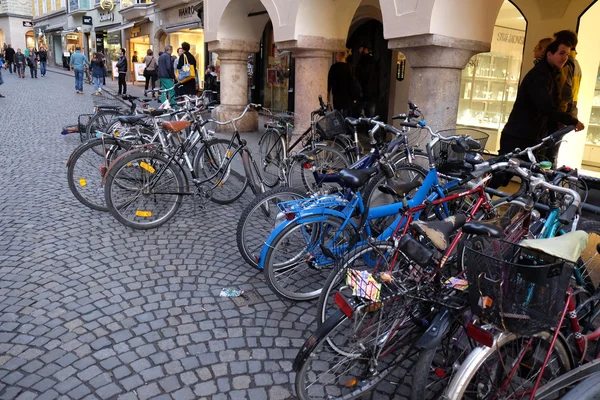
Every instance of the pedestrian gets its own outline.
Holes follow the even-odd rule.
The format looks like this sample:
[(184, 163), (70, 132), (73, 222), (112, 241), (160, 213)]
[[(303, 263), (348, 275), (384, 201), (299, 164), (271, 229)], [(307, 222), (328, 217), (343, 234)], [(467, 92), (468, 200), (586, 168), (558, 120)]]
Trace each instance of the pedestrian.
[(22, 52), (20, 48), (18, 48), (13, 60), (16, 66), (16, 69), (19, 76), (19, 78), (25, 78), (24, 71), (25, 71), (26, 59), (25, 55)]
[(37, 79), (37, 56), (34, 51), (30, 51), (28, 56), (27, 59), (27, 64), (30, 70), (31, 78), (33, 78)]
[[(2, 73), (2, 69), (4, 69), (6, 68), (5, 64), (5, 60), (4, 55), (0, 53), (0, 84), (1, 86), (4, 82), (3, 83)], [(5, 98), (5, 96), (0, 93), (0, 98)]]
[(569, 113), (558, 111), (557, 106), (557, 85), (555, 76), (567, 61), (571, 48), (569, 44), (559, 41), (555, 41), (548, 45), (545, 51), (545, 57), (539, 62), (527, 73), (519, 87), (514, 105), (501, 135), (500, 146), (500, 154), (505, 154), (512, 151), (516, 148), (525, 148), (537, 144), (542, 139), (558, 129), (558, 122), (567, 125), (574, 125), (576, 131), (584, 130), (584, 125)]
[(374, 117), (376, 114), (376, 107), (378, 95), (378, 81), (377, 66), (373, 55), (366, 46), (360, 49), (360, 54), (356, 70), (356, 79), (360, 86), (362, 93), (353, 93), (353, 97), (357, 95), (362, 95), (356, 107), (355, 116), (358, 117), (363, 114), (367, 117)]
[(168, 96), (168, 98), (173, 98), (174, 94), (173, 88), (175, 76), (174, 77), (173, 63), (171, 60), (171, 55), (173, 47), (169, 45), (165, 47), (165, 50), (159, 58), (158, 63), (158, 76), (160, 80), (160, 85), (163, 90), (168, 90), (168, 92), (163, 92), (161, 95), (161, 101), (164, 102)]
[(102, 93), (103, 82), (106, 70), (105, 64), (104, 63), (104, 59), (101, 53), (95, 52), (93, 58), (91, 62), (92, 76), (94, 84), (95, 93), (92, 95), (101, 95)]
[[(8, 65), (9, 72), (12, 74), (13, 72), (14, 59), (15, 55), (15, 50), (13, 49), (11, 44), (8, 44), (8, 46), (5, 52), (5, 61)], [(15, 67), (15, 73), (16, 71), (16, 65)]]
[(84, 69), (86, 65), (89, 67), (90, 63), (86, 56), (81, 53), (81, 47), (77, 46), (74, 53), (70, 55), (69, 65), (71, 70), (74, 71), (75, 79), (75, 86), (77, 94), (84, 94), (83, 89), (83, 85)]
[(132, 64), (134, 63), (138, 63), (138, 56), (137, 51), (134, 51), (134, 53), (132, 57)]
[(198, 88), (198, 82), (197, 65), (195, 57), (189, 52), (190, 48), (190, 44), (186, 42), (182, 42), (182, 48), (183, 52), (180, 56), (178, 60), (177, 69), (183, 72), (184, 65), (189, 65), (190, 71), (193, 66), (194, 70), (193, 78), (188, 80), (184, 81), (177, 91), (181, 95), (185, 94), (188, 95), (196, 95)]
[(43, 46), (41, 46), (38, 55), (40, 66), (40, 72), (42, 77), (45, 77), (47, 72), (46, 68), (47, 62), (47, 52)]
[(350, 116), (354, 100), (352, 95), (353, 77), (352, 69), (350, 64), (346, 63), (346, 59), (345, 52), (338, 52), (336, 56), (336, 62), (330, 67), (328, 75), (328, 95), (333, 94), (333, 104), (334, 108), (342, 113), (345, 117)]
[(121, 94), (125, 95), (127, 91), (126, 75), (128, 70), (128, 63), (126, 57), (126, 52), (124, 48), (121, 48), (121, 55), (117, 63), (117, 67), (119, 75), (118, 80), (118, 94), (121, 95)]
[(537, 64), (540, 60), (544, 58), (545, 52), (546, 47), (553, 41), (553, 39), (548, 37), (549, 38), (544, 38), (539, 41), (534, 48), (533, 52), (534, 60), (534, 64)]
[(29, 48), (26, 47), (24, 53), (24, 54), (26, 58), (29, 57), (29, 52), (30, 54)]
[[(177, 56), (172, 56), (172, 60), (173, 66), (174, 71), (177, 71), (177, 66), (179, 62), (179, 58), (183, 53), (184, 52), (182, 48), (181, 47), (177, 49)], [(177, 73), (174, 74), (176, 74), (175, 76), (177, 79)]]
[(205, 71), (204, 88), (206, 90), (216, 91), (218, 86), (217, 83), (218, 78), (215, 69), (214, 65), (209, 65)]
[(571, 47), (567, 61), (564, 66), (560, 69), (560, 73), (557, 77), (558, 107), (558, 111), (570, 113), (574, 118), (578, 117), (577, 101), (580, 84), (582, 76), (582, 70), (576, 58), (576, 47), (578, 43), (578, 38), (575, 32), (568, 30), (565, 30), (554, 33), (555, 40), (564, 42)]
[[(147, 50), (147, 55), (144, 60), (145, 66), (144, 72), (145, 82), (145, 91), (147, 91), (150, 83), (153, 91), (156, 85), (156, 81), (158, 76), (157, 73), (158, 60), (153, 55), (153, 51), (150, 49)], [(157, 95), (152, 91), (152, 97), (155, 97)]]

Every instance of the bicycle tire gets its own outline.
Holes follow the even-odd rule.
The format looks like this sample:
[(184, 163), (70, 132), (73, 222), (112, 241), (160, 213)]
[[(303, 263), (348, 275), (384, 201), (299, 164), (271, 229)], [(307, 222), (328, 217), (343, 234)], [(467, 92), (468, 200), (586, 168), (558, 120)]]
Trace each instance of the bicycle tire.
[[(363, 197), (364, 204), (370, 208), (399, 202), (397, 197), (385, 194), (378, 190), (378, 186), (387, 182), (387, 176), (381, 171), (371, 179), (364, 188)], [(394, 168), (395, 177), (407, 182), (418, 180), (423, 182), (428, 172), (423, 168), (415, 164), (397, 164)], [(368, 221), (375, 236), (384, 231), (394, 220), (396, 216), (392, 216), (381, 218), (375, 221)], [(409, 198), (420, 188), (417, 188), (406, 194)]]
[(80, 132), (80, 138), (83, 143), (88, 140), (96, 137), (96, 131), (98, 130), (102, 131), (115, 119), (120, 116), (126, 115), (124, 112), (116, 110), (101, 110), (92, 116), (87, 125), (84, 135)]
[(281, 179), (280, 176), (281, 167), (283, 162), (283, 147), (281, 137), (282, 134), (275, 128), (268, 128), (261, 137), (258, 144), (259, 148), (260, 162), (262, 165), (262, 179), (265, 185), (272, 188), (278, 185)]
[[(132, 146), (127, 142), (120, 141), (114, 138), (96, 138), (83, 143), (76, 148), (69, 157), (67, 163), (67, 178), (69, 187), (74, 196), (83, 204), (92, 209), (100, 211), (108, 211), (105, 200), (103, 180), (104, 176), (109, 165), (116, 157), (124, 151), (128, 150)], [(98, 147), (102, 151), (97, 151)], [(80, 166), (83, 171), (80, 172)]]
[[(236, 238), (238, 249), (244, 260), (254, 268), (258, 268), (258, 261), (262, 247), (270, 231), (278, 224), (277, 217), (279, 211), (277, 207), (277, 202), (305, 198), (308, 196), (304, 189), (285, 187), (281, 187), (270, 190), (259, 196), (255, 197), (251, 203), (246, 206), (239, 219), (236, 231)], [(265, 202), (268, 204), (266, 208), (264, 206)]]
[[(105, 188), (105, 198), (107, 207), (115, 219), (124, 225), (134, 229), (142, 230), (155, 228), (164, 224), (174, 216), (181, 205), (186, 187), (185, 175), (180, 165), (160, 154), (143, 151), (135, 151), (124, 156), (113, 164), (107, 173)], [(166, 202), (164, 213), (161, 205), (162, 200)], [(128, 201), (120, 197), (129, 196)]]
[[(351, 165), (345, 155), (337, 149), (319, 144), (314, 144), (313, 147), (309, 146), (302, 149), (299, 153), (307, 153), (314, 154), (314, 159), (311, 163), (318, 173), (329, 173), (336, 172), (344, 168), (348, 168)], [(317, 183), (311, 170), (303, 168), (302, 162), (294, 162), (291, 166), (288, 175), (288, 186), (295, 187), (304, 186), (308, 192), (316, 192), (322, 185), (322, 183)]]
[[(198, 151), (193, 162), (194, 168), (197, 174), (203, 176), (203, 181), (213, 177), (208, 183), (212, 186), (217, 185), (211, 192), (211, 201), (218, 204), (231, 204), (242, 196), (249, 184), (249, 180), (245, 173), (242, 157), (237, 145), (233, 144), (228, 140), (222, 139), (211, 139), (202, 145)], [(233, 157), (223, 171), (220, 170), (224, 165), (227, 154)]]
[[(333, 267), (335, 262), (322, 253), (321, 246), (327, 247), (329, 236), (337, 233), (336, 227), (342, 226), (344, 220), (336, 216), (330, 216), (323, 221), (313, 222), (298, 221), (285, 227), (268, 245), (268, 250), (265, 256), (264, 269), (265, 280), (273, 292), (282, 299), (296, 301), (304, 301), (316, 298), (321, 294), (322, 284)], [(345, 232), (341, 232), (337, 239), (336, 246), (343, 242), (347, 243), (356, 232), (353, 225), (347, 224), (345, 228)], [(299, 244), (296, 250), (287, 251), (293, 244)], [(319, 259), (318, 268), (313, 266), (314, 259)], [(288, 238), (295, 233), (299, 233), (299, 238)], [(282, 256), (278, 257), (276, 253), (281, 250)], [(284, 281), (291, 284), (284, 287)], [(326, 261), (328, 265), (323, 265)]]
[[(494, 356), (502, 355), (501, 350), (505, 355), (514, 354), (519, 355), (519, 351), (523, 346), (517, 342), (529, 339), (512, 334), (500, 334), (491, 348), (483, 347), (478, 347), (470, 353), (448, 386), (445, 393), (449, 400), (468, 399), (476, 397), (465, 395), (469, 388), (476, 388), (477, 395), (483, 395), (480, 390), (494, 391), (497, 396), (504, 395), (494, 388), (492, 382), (487, 382), (490, 385), (486, 387), (486, 376), (490, 377), (491, 368), (486, 367), (492, 364)], [(572, 367), (570, 354), (567, 347), (561, 340), (557, 340), (553, 351), (557, 354), (549, 360), (553, 364), (546, 367), (545, 373), (553, 369), (560, 369), (556, 376), (569, 371)], [(536, 363), (540, 364), (547, 353), (545, 350), (533, 350), (520, 359), (518, 371), (511, 375), (511, 379), (517, 377), (522, 378), (518, 387), (524, 386), (524, 382), (528, 382), (527, 376), (521, 377), (521, 369), (526, 373), (526, 369), (534, 370), (539, 372), (539, 367)], [(533, 341), (551, 341), (553, 333), (547, 332), (541, 332), (531, 337)], [(495, 372), (495, 380), (502, 379), (502, 370), (500, 366)], [(513, 365), (510, 360), (498, 361), (503, 365)], [(508, 349), (508, 345), (517, 346), (512, 349)], [(486, 372), (477, 373), (484, 367)], [(541, 355), (536, 357), (536, 353)], [(542, 380), (542, 385), (546, 381)], [(480, 396), (476, 398), (485, 398)]]

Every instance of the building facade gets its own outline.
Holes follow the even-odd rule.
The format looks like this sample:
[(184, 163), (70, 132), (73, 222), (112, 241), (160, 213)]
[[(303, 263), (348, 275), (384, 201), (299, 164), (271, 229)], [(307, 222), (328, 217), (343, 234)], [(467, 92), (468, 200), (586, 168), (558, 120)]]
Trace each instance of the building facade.
[(13, 48), (17, 49), (19, 48), (24, 49), (27, 45), (27, 37), (33, 37), (33, 30), (31, 26), (32, 14), (32, 0), (0, 0), (0, 49), (6, 45), (11, 44)]

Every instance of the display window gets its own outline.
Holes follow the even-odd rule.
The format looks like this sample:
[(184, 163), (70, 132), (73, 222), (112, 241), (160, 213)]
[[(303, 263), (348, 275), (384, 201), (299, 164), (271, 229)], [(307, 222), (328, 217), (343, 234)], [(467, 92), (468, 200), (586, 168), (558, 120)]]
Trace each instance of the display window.
[(197, 64), (197, 73), (198, 81), (202, 86), (204, 79), (204, 67), (205, 63), (204, 54), (204, 33), (203, 29), (189, 29), (172, 33), (169, 36), (169, 43), (173, 48), (173, 54), (176, 54), (177, 50), (184, 41), (190, 44), (190, 53), (195, 57)]
[(494, 152), (498, 149), (500, 133), (508, 119), (516, 98), (519, 83), (525, 37), (526, 21), (522, 19), (512, 17), (509, 28), (507, 21), (502, 21), (503, 13), (519, 13), (510, 1), (505, 1), (498, 18), (497, 24), (494, 28), (490, 52), (477, 54), (471, 58), (462, 72), (457, 121), (458, 125), (478, 128), (486, 131), (491, 136), (486, 145), (488, 150)]
[[(283, 111), (288, 109), (289, 86), (290, 76), (291, 52), (287, 51), (279, 51), (274, 41), (273, 30), (272, 26), (269, 22), (266, 29), (266, 34), (263, 38), (264, 42), (264, 48), (268, 49), (267, 56), (262, 60), (264, 64), (263, 95), (265, 107)], [(248, 71), (249, 69), (249, 84), (251, 83), (251, 79), (252, 66), (249, 61)]]
[[(144, 60), (147, 54), (147, 52), (150, 48), (152, 51), (152, 46), (150, 43), (150, 37), (147, 35), (143, 36), (137, 37), (132, 37), (129, 41), (128, 57), (131, 62), (132, 66), (131, 70), (135, 72), (131, 74), (131, 81), (145, 81), (145, 77), (143, 75), (143, 70), (145, 69), (145, 65)], [(132, 62), (135, 52), (137, 52), (137, 63)]]

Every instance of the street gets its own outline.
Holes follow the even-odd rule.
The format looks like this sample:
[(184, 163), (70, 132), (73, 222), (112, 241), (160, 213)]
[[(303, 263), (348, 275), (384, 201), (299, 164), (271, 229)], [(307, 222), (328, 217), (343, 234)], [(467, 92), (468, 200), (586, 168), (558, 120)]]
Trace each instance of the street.
[[(158, 229), (138, 232), (122, 226), (107, 213), (96, 212), (80, 204), (68, 189), (65, 163), (71, 151), (79, 144), (79, 135), (60, 136), (61, 127), (77, 122), (77, 115), (92, 112), (92, 86), (84, 85), (85, 95), (75, 94), (74, 78), (51, 71), (46, 78), (20, 79), (3, 69), (4, 84), (0, 91), (6, 98), (0, 100), (0, 165), (3, 172), (0, 187), (0, 399), (50, 399), (54, 398), (89, 399), (172, 399), (286, 399), (294, 396), (292, 362), (303, 342), (316, 328), (314, 313), (316, 302), (294, 303), (280, 301), (264, 283), (262, 273), (246, 265), (238, 252), (235, 239), (236, 223), (243, 207), (252, 199), (250, 190), (234, 204), (225, 206), (209, 203), (205, 210), (196, 209), (192, 200), (187, 198), (175, 218)], [(372, 399), (401, 398), (409, 392), (408, 379), (401, 383), (406, 369), (402, 368), (379, 387)], [(240, 288), (248, 292), (248, 299), (219, 297), (222, 288)], [(258, 140), (258, 133), (246, 134), (248, 140)]]

